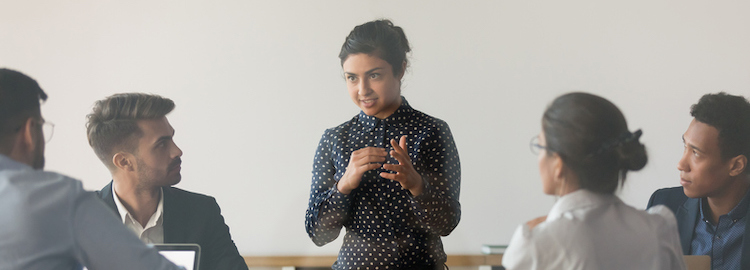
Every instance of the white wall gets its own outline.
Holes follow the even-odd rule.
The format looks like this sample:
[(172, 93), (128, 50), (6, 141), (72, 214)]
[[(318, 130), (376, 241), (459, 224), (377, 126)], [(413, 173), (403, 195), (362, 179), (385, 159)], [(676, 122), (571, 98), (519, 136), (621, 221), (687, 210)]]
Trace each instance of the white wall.
[(114, 93), (137, 91), (156, 93), (174, 99), (178, 108), (168, 117), (176, 130), (175, 140), (183, 150), (183, 181), (177, 187), (216, 196), (242, 255), (291, 255), (336, 254), (340, 240), (319, 249), (308, 239), (303, 226), (309, 191), (311, 163), (322, 130), (346, 121), (359, 111), (347, 96), (337, 55), (344, 38), (355, 25), (386, 16), (404, 28), (413, 48), (411, 68), (405, 79), (403, 93), (415, 108), (447, 121), (454, 132), (463, 167), (461, 224), (444, 241), (447, 253), (476, 254), (483, 243), (506, 244), (517, 224), (546, 213), (555, 199), (542, 194), (535, 156), (529, 152), (528, 141), (540, 131), (540, 117), (546, 105), (559, 94), (576, 90), (592, 92), (613, 100), (624, 112), (632, 129), (642, 128), (651, 159), (645, 170), (631, 175), (620, 196), (627, 202), (642, 209), (655, 188), (679, 185), (676, 164), (682, 150), (681, 136), (690, 121), (689, 108), (704, 93), (722, 91), (750, 97), (750, 1), (685, 1), (653, 0), (617, 1), (576, 0), (564, 1), (140, 1), (1, 1), (0, 6), (0, 65), (22, 71), (37, 79), (51, 97), (43, 107), (44, 116), (57, 125), (54, 137), (47, 147), (47, 168), (80, 178), (87, 189), (99, 189), (110, 180), (108, 172), (91, 151), (85, 139), (85, 117), (94, 101)]

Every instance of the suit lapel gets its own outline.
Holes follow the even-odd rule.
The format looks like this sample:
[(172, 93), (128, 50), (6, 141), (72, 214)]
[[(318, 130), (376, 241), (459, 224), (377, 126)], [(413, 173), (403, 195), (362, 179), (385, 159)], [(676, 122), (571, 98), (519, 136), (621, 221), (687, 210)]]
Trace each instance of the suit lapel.
[(175, 226), (175, 224), (179, 224), (182, 221), (176, 220), (175, 211), (175, 203), (177, 203), (173, 191), (171, 187), (163, 187), (164, 202), (163, 207), (163, 223), (162, 223), (164, 235), (164, 243), (181, 243), (179, 235), (180, 235), (180, 230), (183, 226)]
[(118, 218), (120, 217), (120, 214), (115, 203), (114, 198), (114, 194), (112, 193), (112, 189), (113, 181), (109, 181), (111, 182), (103, 188), (103, 189), (98, 192), (99, 197), (104, 201), (107, 206), (115, 212)]
[(682, 206), (678, 209), (678, 213), (676, 214), (676, 218), (678, 222), (678, 226), (681, 243), (684, 255), (689, 255), (692, 239), (694, 232), (695, 226), (699, 216), (699, 205), (700, 199), (688, 198)]

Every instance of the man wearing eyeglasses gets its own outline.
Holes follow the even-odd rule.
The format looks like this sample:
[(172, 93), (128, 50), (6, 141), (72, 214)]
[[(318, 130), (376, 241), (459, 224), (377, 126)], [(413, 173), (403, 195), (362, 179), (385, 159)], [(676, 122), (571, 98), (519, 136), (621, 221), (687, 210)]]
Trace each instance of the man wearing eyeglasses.
[(194, 243), (201, 245), (200, 269), (247, 270), (247, 265), (235, 246), (216, 200), (212, 197), (183, 190), (172, 186), (181, 181), (181, 160), (182, 152), (173, 139), (175, 133), (166, 116), (176, 107), (172, 100), (160, 96), (140, 93), (124, 93), (114, 95), (96, 102), (92, 111), (88, 116), (87, 127), (88, 140), (95, 153), (109, 170), (113, 180), (98, 193), (102, 200), (121, 218), (121, 222), (144, 242), (157, 244), (168, 243)]
[(144, 245), (121, 225), (94, 193), (84, 191), (80, 181), (55, 173), (43, 171), (45, 141), (50, 139), (52, 125), (43, 120), (40, 109), (40, 101), (47, 100), (47, 95), (33, 79), (19, 72), (7, 69), (0, 69), (0, 269), (80, 269), (83, 265), (93, 270), (98, 269), (181, 269), (168, 261), (155, 250)]
[(711, 255), (712, 269), (750, 269), (750, 170), (748, 162), (750, 158), (750, 104), (745, 98), (724, 93), (704, 95), (691, 109), (691, 114), (694, 118), (683, 135), (684, 152), (677, 165), (680, 175), (680, 187), (668, 188), (657, 190), (650, 199), (648, 206), (663, 204), (669, 207), (676, 215), (684, 255)]

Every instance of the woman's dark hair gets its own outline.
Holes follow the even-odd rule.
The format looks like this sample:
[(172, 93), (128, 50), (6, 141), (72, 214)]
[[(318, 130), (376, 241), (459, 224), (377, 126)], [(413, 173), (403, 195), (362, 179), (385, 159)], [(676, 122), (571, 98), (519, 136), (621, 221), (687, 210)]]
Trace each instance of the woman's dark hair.
[(645, 146), (639, 142), (640, 130), (633, 133), (629, 131), (624, 116), (614, 104), (604, 98), (586, 93), (569, 93), (556, 98), (543, 114), (542, 126), (549, 155), (552, 152), (558, 153), (566, 165), (578, 176), (580, 187), (598, 193), (613, 194), (617, 188), (620, 180), (624, 183), (627, 171), (637, 171), (644, 167), (647, 162), (647, 157)]
[(376, 56), (391, 64), (394, 75), (400, 74), (405, 70), (402, 70), (402, 65), (407, 62), (406, 53), (410, 52), (408, 41), (401, 27), (396, 26), (389, 20), (385, 19), (381, 20), (372, 21), (357, 26), (350, 32), (342, 46), (339, 56), (342, 66), (349, 55), (362, 53)]
[[(742, 155), (750, 159), (750, 103), (744, 97), (731, 95), (723, 92), (716, 94), (707, 94), (701, 97), (698, 103), (691, 106), (691, 114), (696, 120), (709, 125), (715, 128), (719, 131), (719, 144), (721, 156), (724, 160)], [(745, 173), (750, 174), (750, 170), (745, 169)]]

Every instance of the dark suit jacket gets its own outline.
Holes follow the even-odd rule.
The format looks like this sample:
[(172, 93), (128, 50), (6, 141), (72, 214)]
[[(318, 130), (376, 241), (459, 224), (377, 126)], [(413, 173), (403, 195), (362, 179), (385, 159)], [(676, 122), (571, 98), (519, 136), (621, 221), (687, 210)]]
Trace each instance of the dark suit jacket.
[[(678, 223), (678, 228), (683, 251), (684, 255), (689, 255), (695, 227), (700, 218), (699, 208), (700, 199), (696, 198), (689, 198), (685, 195), (682, 187), (667, 188), (660, 189), (653, 193), (648, 203), (647, 209), (654, 205), (664, 205), (674, 212)], [(747, 223), (742, 241), (741, 269), (750, 269), (750, 223)], [(750, 207), (748, 212), (750, 218)]]
[[(172, 187), (163, 188), (164, 199), (163, 208), (163, 227), (165, 243), (198, 243), (201, 247), (200, 270), (231, 270), (240, 269), (247, 270), (248, 268), (244, 260), (240, 255), (231, 237), (228, 226), (224, 222), (219, 206), (213, 197), (190, 192)], [(117, 209), (112, 192), (112, 181), (96, 194), (117, 214), (119, 219), (120, 215)]]

